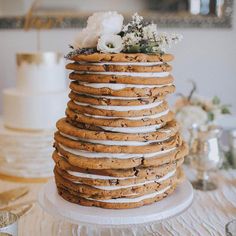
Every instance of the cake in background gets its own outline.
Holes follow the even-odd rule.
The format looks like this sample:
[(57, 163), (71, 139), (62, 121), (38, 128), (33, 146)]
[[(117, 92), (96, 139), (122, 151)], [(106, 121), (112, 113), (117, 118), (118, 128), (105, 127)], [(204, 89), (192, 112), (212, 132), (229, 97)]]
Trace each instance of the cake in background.
[(43, 53), (33, 53), (17, 54), (17, 74), (16, 87), (3, 90), (3, 118), (5, 127), (28, 130), (38, 130), (53, 129), (55, 125), (55, 121), (63, 114), (63, 104), (65, 104), (66, 96), (66, 85), (64, 64), (64, 60), (61, 54), (50, 52)]
[(52, 175), (52, 162), (50, 158), (51, 151), (52, 137), (55, 127), (56, 120), (64, 114), (64, 107), (67, 101), (67, 86), (65, 77), (64, 60), (62, 54), (51, 52), (40, 52), (36, 53), (22, 53), (16, 55), (17, 67), (17, 74), (16, 87), (3, 90), (3, 119), (0, 123), (0, 174), (10, 176), (29, 178), (46, 178)]

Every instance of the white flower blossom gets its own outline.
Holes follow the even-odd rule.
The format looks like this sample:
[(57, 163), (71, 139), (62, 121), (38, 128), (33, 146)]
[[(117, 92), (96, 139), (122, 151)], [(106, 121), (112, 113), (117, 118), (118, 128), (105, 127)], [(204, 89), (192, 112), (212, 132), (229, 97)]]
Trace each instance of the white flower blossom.
[(121, 36), (117, 35), (103, 35), (99, 38), (97, 46), (97, 50), (104, 53), (118, 53), (122, 51), (123, 47), (123, 42)]
[(183, 107), (177, 112), (176, 117), (177, 121), (179, 122), (181, 127), (181, 131), (183, 136), (186, 141), (190, 141), (190, 134), (189, 130), (192, 128), (193, 124), (198, 125), (196, 126), (200, 127), (204, 126), (207, 123), (208, 119), (207, 111), (206, 113), (201, 107), (197, 106), (189, 105), (187, 105)]
[(117, 34), (122, 30), (124, 17), (116, 12), (98, 12), (89, 17), (87, 23), (87, 27), (80, 32), (75, 41), (73, 45), (75, 49), (82, 48), (96, 47), (97, 46), (98, 38), (103, 35), (110, 34)]
[(171, 34), (163, 33), (159, 33), (161, 34), (157, 34), (155, 40), (158, 44), (161, 50), (165, 52), (166, 49), (171, 47), (174, 44), (178, 43), (183, 38), (182, 35), (176, 34)]
[[(98, 12), (89, 17), (87, 23), (87, 27), (82, 30), (77, 37), (73, 45), (74, 49), (89, 48), (95, 48), (95, 47), (101, 51), (112, 52), (116, 52), (118, 49), (107, 48), (102, 40), (107, 40), (107, 36), (103, 38), (102, 36), (107, 35), (121, 35), (123, 42), (122, 44), (123, 52), (130, 52), (153, 53), (161, 53), (165, 52), (167, 48), (181, 40), (182, 36), (177, 34), (158, 33), (157, 24), (144, 22), (144, 18), (136, 13), (132, 17), (132, 19), (127, 25), (123, 26), (123, 16), (115, 12)], [(98, 45), (98, 39), (101, 38), (100, 45)], [(113, 44), (109, 44), (110, 46)], [(108, 37), (112, 38), (111, 36)]]
[(177, 112), (176, 117), (176, 118), (183, 126), (187, 128), (191, 128), (192, 125), (195, 124), (199, 126), (200, 126), (206, 123), (208, 119), (207, 112), (203, 110), (200, 106), (188, 105), (186, 106), (185, 106)]
[(152, 23), (153, 24), (146, 25), (148, 26), (143, 27), (142, 31), (143, 35), (143, 39), (145, 40), (149, 40), (156, 41), (156, 38), (158, 34), (157, 31), (157, 25)]
[(142, 38), (135, 33), (133, 32), (131, 33), (124, 34), (126, 35), (122, 38), (124, 43), (124, 44), (129, 45), (136, 45)]
[(83, 29), (75, 39), (74, 43), (73, 44), (74, 49), (85, 48), (89, 48), (96, 47), (99, 34), (95, 32), (93, 32), (87, 29)]
[(132, 22), (135, 24), (140, 25), (144, 18), (141, 16), (136, 12), (132, 17)]

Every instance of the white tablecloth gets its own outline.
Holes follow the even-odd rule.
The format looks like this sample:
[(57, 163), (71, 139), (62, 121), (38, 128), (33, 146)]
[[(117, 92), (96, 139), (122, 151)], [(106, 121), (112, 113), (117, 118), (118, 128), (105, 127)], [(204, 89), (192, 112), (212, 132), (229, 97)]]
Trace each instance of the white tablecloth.
[[(190, 208), (187, 211), (176, 217), (160, 223), (151, 225), (144, 227), (136, 227), (124, 229), (113, 229), (107, 228), (101, 229), (89, 227), (73, 225), (64, 221), (60, 221), (50, 216), (46, 213), (37, 205), (26, 215), (21, 218), (19, 222), (19, 236), (52, 236), (87, 235), (92, 236), (107, 235), (121, 235), (125, 236), (134, 235), (138, 235), (143, 236), (148, 235), (179, 236), (212, 236), (225, 235), (225, 224), (229, 221), (236, 217), (236, 170), (231, 170), (227, 171), (220, 171), (215, 178), (219, 186), (219, 187), (216, 191), (208, 192), (195, 191), (194, 201)], [(31, 188), (31, 193), (19, 201), (25, 201), (31, 199), (36, 199), (38, 192), (42, 186), (42, 184), (26, 184)], [(13, 183), (4, 181), (0, 181), (0, 192), (25, 184)]]

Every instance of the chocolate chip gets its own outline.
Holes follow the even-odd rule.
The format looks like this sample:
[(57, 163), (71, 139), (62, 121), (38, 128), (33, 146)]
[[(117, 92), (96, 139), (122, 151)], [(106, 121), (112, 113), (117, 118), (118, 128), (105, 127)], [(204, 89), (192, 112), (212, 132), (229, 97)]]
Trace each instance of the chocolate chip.
[(109, 65), (105, 64), (104, 63), (103, 67), (105, 71), (109, 71)]
[(141, 159), (141, 165), (144, 165), (145, 158), (143, 156)]
[(139, 170), (140, 169), (136, 169), (134, 175), (137, 176), (138, 176)]

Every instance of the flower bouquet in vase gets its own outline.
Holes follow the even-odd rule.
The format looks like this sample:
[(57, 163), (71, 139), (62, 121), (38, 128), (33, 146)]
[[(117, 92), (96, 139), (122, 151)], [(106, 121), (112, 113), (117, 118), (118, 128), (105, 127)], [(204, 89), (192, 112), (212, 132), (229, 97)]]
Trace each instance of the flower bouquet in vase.
[(196, 86), (193, 81), (193, 87), (189, 95), (185, 96), (181, 94), (175, 105), (176, 119), (179, 121), (184, 138), (189, 142), (189, 158), (186, 159), (186, 164), (190, 164), (197, 172), (197, 180), (193, 182), (193, 185), (196, 189), (205, 190), (203, 191), (216, 189), (216, 184), (211, 181), (210, 182), (209, 171), (215, 171), (222, 165), (223, 155), (219, 143), (219, 139), (221, 132), (221, 130), (216, 121), (219, 117), (225, 114), (230, 114), (229, 105), (222, 104), (219, 97), (215, 96), (210, 99), (204, 98), (195, 94)]

